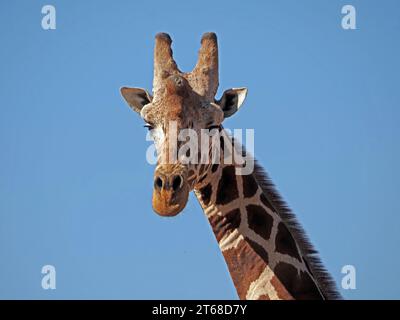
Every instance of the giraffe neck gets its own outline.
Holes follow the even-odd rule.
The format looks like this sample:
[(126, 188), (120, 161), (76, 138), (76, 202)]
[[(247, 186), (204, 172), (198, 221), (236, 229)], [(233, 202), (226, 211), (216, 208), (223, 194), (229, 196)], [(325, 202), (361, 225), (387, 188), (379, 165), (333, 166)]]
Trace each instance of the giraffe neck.
[(209, 221), (224, 257), (237, 292), (240, 299), (324, 299), (322, 292), (307, 263), (299, 247), (288, 228), (259, 184), (254, 174), (246, 175), (235, 175), (235, 165), (221, 165), (214, 165), (202, 183), (195, 186), (195, 193)]

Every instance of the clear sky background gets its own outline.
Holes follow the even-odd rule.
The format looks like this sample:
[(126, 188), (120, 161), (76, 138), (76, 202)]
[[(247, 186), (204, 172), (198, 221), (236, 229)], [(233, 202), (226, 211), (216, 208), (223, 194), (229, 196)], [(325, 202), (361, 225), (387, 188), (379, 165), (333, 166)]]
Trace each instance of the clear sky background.
[[(172, 219), (161, 218), (152, 211), (151, 200), (153, 167), (146, 162), (146, 130), (141, 119), (129, 109), (119, 94), (119, 86), (128, 85), (151, 89), (154, 35), (162, 30), (172, 35), (175, 57), (181, 69), (190, 70), (195, 64), (202, 32), (217, 32), (220, 49), (220, 87), (218, 97), (224, 89), (240, 86), (249, 87), (248, 98), (240, 111), (225, 123), (228, 128), (255, 128), (255, 154), (296, 214), (321, 255), (322, 260), (340, 286), (342, 265), (352, 264), (357, 270), (357, 290), (341, 290), (345, 298), (400, 298), (400, 204), (399, 200), (400, 174), (400, 59), (400, 2), (396, 0), (236, 1), (14, 1), (0, 1), (0, 298), (74, 299), (99, 298), (233, 299), (237, 297), (218, 246), (203, 212), (193, 194), (184, 212)], [(41, 7), (47, 4), (55, 5), (57, 12), (57, 30), (45, 31), (41, 28)], [(353, 4), (357, 11), (357, 30), (342, 30), (341, 9), (344, 4)], [(43, 290), (41, 268), (47, 264), (55, 265), (57, 273), (57, 290)]]

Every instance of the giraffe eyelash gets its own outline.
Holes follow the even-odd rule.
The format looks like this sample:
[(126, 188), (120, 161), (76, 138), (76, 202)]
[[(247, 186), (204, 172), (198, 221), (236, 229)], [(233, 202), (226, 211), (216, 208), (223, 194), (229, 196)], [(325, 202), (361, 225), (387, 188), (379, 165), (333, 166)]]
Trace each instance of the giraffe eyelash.
[(218, 129), (221, 127), (218, 125), (212, 125), (207, 128), (209, 130)]
[(144, 127), (148, 129), (150, 131), (154, 129), (154, 126), (151, 124), (148, 123), (144, 124)]

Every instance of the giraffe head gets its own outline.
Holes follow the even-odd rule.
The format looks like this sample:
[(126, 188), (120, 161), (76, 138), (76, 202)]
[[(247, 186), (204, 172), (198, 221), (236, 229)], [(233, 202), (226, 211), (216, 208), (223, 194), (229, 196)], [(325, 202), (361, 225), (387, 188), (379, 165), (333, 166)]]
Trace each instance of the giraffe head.
[[(154, 184), (152, 202), (154, 210), (159, 214), (165, 216), (173, 216), (182, 211), (187, 202), (189, 193), (199, 180), (199, 164), (183, 162), (179, 149), (182, 144), (175, 136), (185, 129), (190, 129), (197, 133), (198, 140), (202, 129), (208, 129), (219, 128), (224, 119), (234, 114), (244, 101), (247, 92), (246, 88), (229, 89), (225, 91), (220, 99), (216, 100), (215, 96), (218, 86), (218, 52), (217, 39), (215, 33), (207, 33), (203, 35), (197, 64), (191, 72), (185, 73), (180, 71), (172, 56), (171, 39), (166, 33), (159, 33), (155, 38), (154, 61), (153, 95), (141, 88), (121, 87), (121, 94), (133, 110), (140, 114), (149, 129), (155, 145), (158, 161), (154, 175)], [(182, 156), (190, 157), (187, 153)], [(200, 140), (197, 146), (201, 146)], [(174, 154), (178, 156), (172, 159)]]

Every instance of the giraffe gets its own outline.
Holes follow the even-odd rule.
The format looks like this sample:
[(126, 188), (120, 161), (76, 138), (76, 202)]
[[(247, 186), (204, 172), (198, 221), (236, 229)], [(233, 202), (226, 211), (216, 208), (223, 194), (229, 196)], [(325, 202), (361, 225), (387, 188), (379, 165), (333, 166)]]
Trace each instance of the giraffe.
[[(245, 160), (255, 162), (252, 174), (238, 175), (236, 169), (244, 164), (223, 162), (226, 146), (234, 141), (225, 134), (222, 124), (224, 119), (233, 115), (242, 105), (247, 94), (247, 88), (234, 88), (224, 91), (219, 101), (215, 97), (219, 83), (218, 66), (218, 45), (215, 33), (205, 33), (202, 37), (197, 64), (191, 72), (181, 72), (173, 58), (171, 46), (172, 40), (168, 34), (160, 33), (155, 36), (153, 89), (152, 94), (141, 88), (121, 87), (121, 94), (131, 108), (143, 118), (154, 142), (157, 155), (157, 163), (154, 174), (152, 205), (155, 212), (162, 216), (175, 216), (183, 210), (188, 200), (189, 192), (194, 191), (209, 222), (226, 263), (239, 298), (252, 300), (335, 299), (341, 298), (330, 275), (327, 273), (299, 223), (279, 194), (263, 169), (253, 158)], [(180, 156), (175, 162), (169, 161), (173, 152), (183, 145), (180, 141), (172, 148), (170, 142), (175, 138), (170, 123), (174, 123), (178, 130), (189, 128), (197, 132), (203, 129), (216, 130), (221, 134), (219, 141), (220, 148), (219, 161), (206, 163), (183, 163)]]

